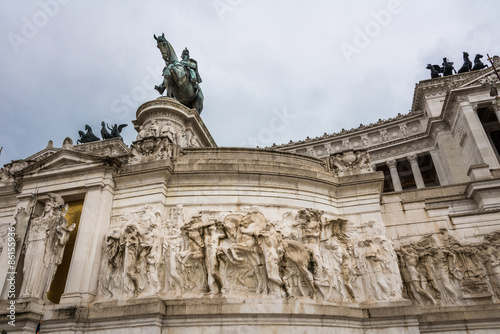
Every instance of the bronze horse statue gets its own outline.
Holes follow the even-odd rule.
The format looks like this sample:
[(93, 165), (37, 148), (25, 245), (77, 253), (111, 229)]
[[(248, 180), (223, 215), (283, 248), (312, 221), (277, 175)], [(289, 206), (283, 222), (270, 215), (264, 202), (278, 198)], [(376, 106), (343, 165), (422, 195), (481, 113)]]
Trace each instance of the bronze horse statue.
[(472, 67), (472, 62), (470, 61), (468, 52), (463, 52), (463, 57), (464, 63), (457, 73), (463, 73), (471, 71)]
[[(164, 79), (162, 84), (154, 87), (161, 95), (167, 89), (167, 96), (175, 98), (181, 103), (189, 108), (194, 108), (201, 114), (203, 107), (203, 103), (204, 97), (201, 89), (198, 83), (202, 81), (197, 72), (197, 62), (190, 58), (186, 48), (183, 53), (183, 58), (180, 62), (172, 46), (166, 39), (163, 33), (161, 36), (154, 35), (155, 40), (165, 62), (165, 66), (163, 70), (163, 75)], [(192, 73), (196, 73), (196, 80)]]
[(474, 65), (471, 70), (472, 71), (480, 70), (485, 68), (489, 66), (483, 63), (482, 64), (481, 58), (484, 56), (480, 54), (476, 54), (474, 61)]

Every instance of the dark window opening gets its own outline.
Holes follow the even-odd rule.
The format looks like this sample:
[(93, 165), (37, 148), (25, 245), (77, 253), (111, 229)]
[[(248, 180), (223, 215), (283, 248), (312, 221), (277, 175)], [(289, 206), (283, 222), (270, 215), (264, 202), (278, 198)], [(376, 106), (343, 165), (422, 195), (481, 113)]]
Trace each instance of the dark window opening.
[(397, 170), (400, 178), (401, 184), (403, 190), (410, 190), (415, 189), (417, 188), (410, 162), (406, 159), (397, 162)]
[[(425, 187), (430, 187), (439, 186), (440, 184), (434, 165), (431, 155), (429, 153), (425, 153), (418, 156), (417, 162), (420, 170)], [(403, 190), (408, 190), (417, 189), (415, 180), (410, 162), (406, 159), (403, 159), (397, 162), (396, 169), (398, 173), (401, 184)], [(384, 188), (383, 192), (392, 192), (394, 189), (389, 167), (385, 163), (376, 166), (376, 170), (384, 172)], [(500, 144), (500, 130), (497, 136)]]
[(394, 187), (392, 181), (391, 174), (390, 176), (390, 171), (387, 165), (385, 164), (380, 164), (382, 165), (377, 165), (376, 168), (377, 171), (382, 171), (384, 174), (384, 187), (383, 192), (390, 192), (394, 191)]
[(430, 154), (425, 154), (418, 157), (418, 161), (423, 180), (426, 188), (429, 187), (439, 186), (440, 184), (434, 165), (432, 158)]
[(498, 160), (500, 161), (500, 124), (496, 115), (494, 111), (486, 106), (482, 108), (478, 108), (477, 115), (483, 127), (493, 149), (496, 155)]

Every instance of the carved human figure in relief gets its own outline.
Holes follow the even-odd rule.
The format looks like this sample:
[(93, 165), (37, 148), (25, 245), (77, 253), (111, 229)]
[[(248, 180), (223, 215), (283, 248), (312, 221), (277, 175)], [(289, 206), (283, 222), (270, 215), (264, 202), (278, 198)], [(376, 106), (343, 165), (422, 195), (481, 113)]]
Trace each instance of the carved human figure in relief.
[(366, 239), (357, 243), (359, 255), (358, 259), (362, 261), (366, 269), (364, 278), (365, 290), (370, 292), (371, 296), (376, 298), (378, 300), (384, 300), (395, 295), (392, 285), (387, 272), (387, 265), (380, 253), (380, 245), (372, 239)]
[(322, 276), (323, 272), (323, 263), (320, 248), (321, 228), (321, 224), (317, 221), (313, 219), (310, 215), (306, 215), (306, 223), (304, 227), (304, 231), (302, 239), (304, 243), (312, 254), (314, 267), (313, 274), (315, 278)]
[(106, 234), (104, 244), (104, 258), (106, 259), (101, 266), (101, 272), (99, 286), (99, 293), (101, 297), (116, 298), (122, 293), (121, 279), (121, 275), (123, 272), (123, 262), (122, 251), (120, 242), (122, 231), (120, 228), (113, 228)]
[(195, 135), (192, 135), (189, 141), (189, 146), (192, 147), (200, 147), (200, 145)]
[(312, 157), (317, 157), (317, 154), (316, 149), (315, 151), (313, 147), (307, 147), (307, 155), (311, 156)]
[(280, 260), (283, 254), (283, 249), (281, 243), (281, 239), (274, 226), (266, 223), (266, 219), (262, 213), (256, 208), (252, 208), (250, 212), (242, 219), (240, 229), (241, 233), (251, 236), (256, 240), (264, 258), (266, 273), (267, 273), (268, 287), (268, 293), (280, 296), (280, 288), (286, 287), (285, 283), (280, 276), (279, 271)]
[[(354, 272), (361, 281), (356, 285), (364, 291), (363, 292), (367, 299), (384, 300), (396, 298), (401, 298), (401, 279), (394, 250), (391, 241), (386, 238), (384, 225), (381, 222), (370, 220), (362, 226), (363, 236), (354, 236), (352, 253), (355, 258), (355, 267)], [(357, 295), (359, 300), (359, 293)]]
[(407, 137), (408, 135), (408, 129), (406, 123), (399, 125), (402, 138), (403, 137)]
[(160, 283), (159, 274), (160, 262), (162, 257), (163, 235), (161, 228), (161, 215), (159, 211), (155, 212), (152, 217), (152, 207), (147, 207), (149, 212), (143, 216), (143, 226), (145, 225), (144, 241), (142, 247), (142, 251), (146, 253), (145, 257), (146, 271), (146, 276), (148, 283), (145, 289), (145, 293), (155, 293), (159, 291)]
[[(244, 214), (229, 213), (219, 218), (226, 234), (227, 238), (221, 241), (221, 249), (228, 262), (221, 262), (225, 267), (229, 262), (235, 269), (235, 273), (234, 278), (235, 282), (248, 289), (257, 293), (262, 293), (266, 291), (266, 286), (267, 282), (264, 261), (259, 250), (259, 246), (256, 239), (252, 235), (241, 233), (241, 224)], [(256, 286), (252, 289), (249, 285), (253, 285), (253, 282)], [(229, 286), (227, 282), (224, 285)], [(226, 278), (223, 274), (223, 278)]]
[(145, 267), (145, 261), (144, 261), (146, 254), (142, 250), (142, 246), (144, 242), (144, 237), (140, 232), (138, 228), (135, 224), (131, 224), (125, 227), (124, 233), (121, 237), (120, 244), (124, 251), (124, 269), (125, 273), (124, 280), (124, 288), (135, 296), (142, 292), (146, 286)]
[(349, 140), (350, 139), (346, 139), (342, 140), (342, 150), (350, 150), (351, 148), (351, 144)]
[(417, 268), (419, 262), (419, 258), (418, 254), (415, 250), (412, 245), (409, 245), (401, 247), (402, 259), (406, 268), (408, 275), (408, 280), (409, 287), (414, 297), (419, 304), (425, 305), (426, 301), (430, 302), (434, 305), (438, 304), (437, 303), (433, 296), (432, 296), (428, 290), (428, 286), (427, 279)]
[(362, 143), (365, 148), (369, 146), (370, 145), (370, 141), (367, 135), (362, 135), (361, 138)]
[(41, 216), (33, 219), (30, 226), (26, 243), (25, 261), (23, 272), (24, 277), (20, 295), (21, 298), (32, 297), (45, 299), (58, 265), (61, 263), (65, 246), (69, 238), (70, 232), (75, 228), (74, 224), (70, 226), (64, 216), (67, 210), (64, 206), (64, 201), (60, 195), (53, 193), (48, 193), (49, 198), (46, 202)]
[(149, 136), (158, 137), (159, 133), (159, 127), (155, 120), (152, 120), (151, 124), (147, 130), (147, 135)]
[[(219, 232), (215, 224), (205, 227), (204, 235), (205, 239), (205, 249), (206, 253), (205, 258), (205, 263), (207, 270), (207, 278), (209, 287), (211, 292), (214, 293), (220, 292), (221, 293), (225, 293), (227, 288), (224, 286), (224, 282), (221, 276), (219, 268), (219, 259), (218, 261), (219, 245), (220, 240), (226, 237), (225, 233)], [(213, 287), (216, 283), (217, 288)]]
[(338, 241), (336, 237), (332, 236), (326, 240), (324, 244), (323, 257), (325, 263), (325, 267), (328, 272), (331, 281), (332, 291), (326, 300), (346, 301), (350, 301), (354, 299), (347, 290), (345, 286), (343, 271), (343, 267), (347, 253), (346, 251)]
[(166, 261), (166, 265), (165, 286), (167, 291), (172, 291), (176, 293), (183, 293), (185, 283), (183, 277), (180, 273), (182, 266), (181, 262), (182, 262), (181, 254), (186, 253), (186, 244), (189, 240), (185, 240), (181, 232), (181, 228), (184, 224), (184, 214), (182, 205), (178, 205), (171, 208), (170, 216), (167, 220), (166, 232), (164, 238), (163, 250)]
[(138, 134), (136, 138), (136, 140), (140, 140), (146, 137), (147, 135), (146, 131), (143, 125), (142, 124), (139, 128)]
[(419, 251), (425, 258), (424, 265), (429, 276), (429, 282), (434, 289), (438, 292), (437, 298), (441, 299), (441, 303), (456, 303), (459, 299), (459, 290), (458, 277), (454, 276), (458, 273), (453, 270), (450, 272), (450, 266), (454, 266), (451, 264), (456, 261), (456, 255), (448, 249), (443, 246), (443, 239), (433, 235), (422, 238), (416, 245), (416, 246)]
[(333, 153), (333, 149), (331, 145), (331, 143), (326, 143), (328, 144), (324, 144), (324, 149), (325, 155), (329, 156), (330, 155)]
[(168, 227), (167, 234), (164, 238), (164, 242), (163, 247), (164, 253), (166, 260), (166, 268), (167, 266), (166, 275), (166, 279), (167, 291), (173, 291), (177, 293), (184, 293), (184, 281), (182, 275), (179, 274), (180, 264), (182, 260), (180, 257), (182, 250), (182, 237), (179, 230), (175, 227)]
[(500, 253), (499, 249), (490, 243), (483, 246), (483, 249), (481, 253), (481, 257), (487, 270), (492, 291), (495, 296), (497, 301), (500, 300)]
[(380, 131), (381, 140), (382, 142), (386, 142), (388, 141), (388, 137), (387, 130), (385, 129), (381, 130)]
[(165, 126), (162, 127), (161, 131), (161, 135), (167, 137), (170, 141), (171, 143), (176, 144), (177, 144), (177, 136), (171, 121), (167, 121)]
[(186, 147), (188, 146), (188, 142), (184, 126), (180, 131), (179, 134), (178, 142), (180, 147)]
[(185, 232), (189, 239), (189, 246), (185, 253), (181, 255), (183, 257), (182, 264), (186, 265), (189, 260), (199, 261), (201, 265), (203, 272), (203, 279), (202, 288), (204, 292), (210, 292), (210, 286), (208, 282), (208, 273), (206, 263), (206, 246), (204, 238), (204, 231), (203, 227), (207, 226), (205, 221), (203, 221), (202, 215), (192, 216), (191, 220), (183, 226), (182, 229)]

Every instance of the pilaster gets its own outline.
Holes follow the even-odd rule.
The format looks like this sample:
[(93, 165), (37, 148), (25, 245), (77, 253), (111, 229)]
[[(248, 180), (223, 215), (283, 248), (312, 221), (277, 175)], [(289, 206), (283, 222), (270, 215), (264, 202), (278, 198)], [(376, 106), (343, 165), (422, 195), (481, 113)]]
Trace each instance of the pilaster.
[(472, 106), (467, 102), (463, 102), (460, 106), (470, 129), (470, 131), (475, 143), (479, 154), (482, 161), (477, 161), (478, 164), (484, 163), (488, 164), (492, 168), (499, 168), (500, 166), (496, 157), (495, 153), (485, 132), (484, 128), (479, 119), (477, 113), (477, 106)]
[(105, 234), (109, 227), (110, 215), (114, 193), (114, 182), (112, 179), (111, 172), (108, 171), (100, 182), (85, 185), (87, 189), (81, 216), (78, 234), (68, 275), (65, 291), (61, 298), (61, 303), (82, 304), (86, 304), (92, 301), (97, 292), (98, 276), (102, 253), (102, 245)]

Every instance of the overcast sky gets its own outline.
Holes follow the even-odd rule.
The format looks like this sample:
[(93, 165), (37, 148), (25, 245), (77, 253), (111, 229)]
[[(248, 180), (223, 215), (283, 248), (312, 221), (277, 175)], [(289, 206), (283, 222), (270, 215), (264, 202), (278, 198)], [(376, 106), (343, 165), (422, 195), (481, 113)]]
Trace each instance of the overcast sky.
[(159, 96), (152, 86), (161, 83), (163, 62), (152, 35), (164, 33), (179, 55), (185, 46), (198, 63), (205, 99), (202, 117), (218, 146), (267, 146), (336, 132), (408, 112), (411, 107), (414, 85), (421, 80), (431, 78), (426, 63), (441, 64), (443, 56), (454, 62), (457, 71), (462, 64), (462, 51), (468, 51), (472, 58), (476, 54), (500, 55), (499, 26), (500, 1), (361, 0), (345, 1), (184, 0), (140, 1), (49, 0), (31, 1), (4, 0), (1, 5), (0, 18), (0, 79), (0, 146), (4, 147), (0, 155), (0, 165), (25, 158), (45, 148), (50, 139), (60, 148), (65, 137), (71, 137), (75, 143), (87, 123), (99, 134), (100, 122), (130, 124), (122, 132), (126, 145), (130, 145), (137, 135), (132, 125), (138, 105)]

